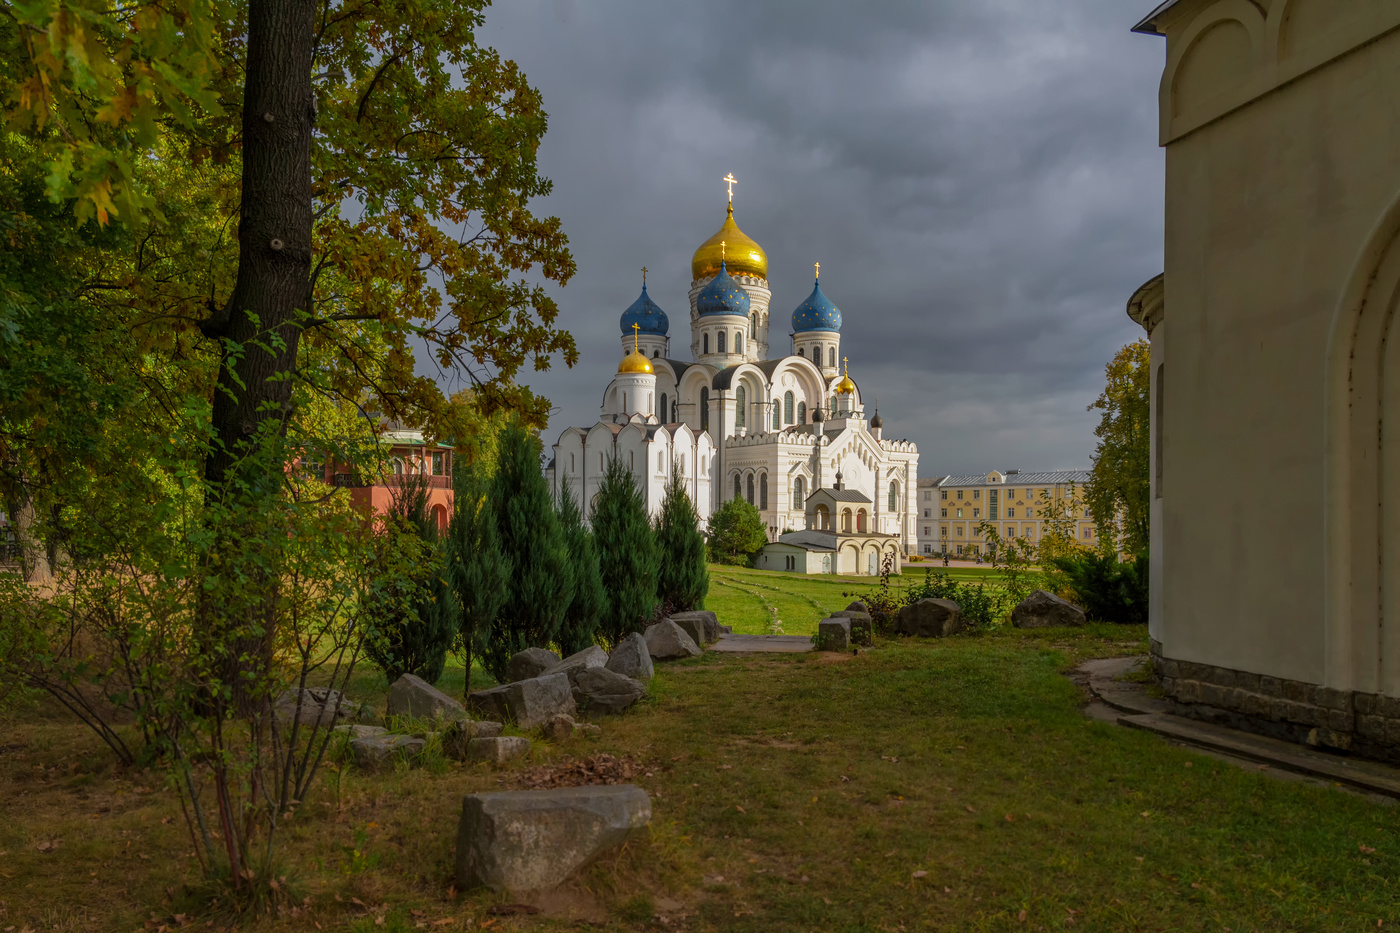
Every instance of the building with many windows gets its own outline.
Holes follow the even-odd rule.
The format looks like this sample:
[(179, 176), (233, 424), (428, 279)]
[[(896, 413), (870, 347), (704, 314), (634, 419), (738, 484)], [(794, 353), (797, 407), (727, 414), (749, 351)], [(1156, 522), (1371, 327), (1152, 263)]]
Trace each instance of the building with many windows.
[(993, 471), (986, 474), (958, 475), (919, 479), (916, 486), (919, 554), (973, 558), (986, 554), (986, 544), (979, 526), (984, 522), (992, 523), (1002, 539), (1024, 539), (1033, 544), (1041, 539), (1044, 522), (1042, 513), (1050, 503), (1068, 509), (1078, 541), (1088, 546), (1098, 543), (1092, 515), (1082, 501), (1083, 488), (1090, 476), (1087, 470), (1033, 472)]

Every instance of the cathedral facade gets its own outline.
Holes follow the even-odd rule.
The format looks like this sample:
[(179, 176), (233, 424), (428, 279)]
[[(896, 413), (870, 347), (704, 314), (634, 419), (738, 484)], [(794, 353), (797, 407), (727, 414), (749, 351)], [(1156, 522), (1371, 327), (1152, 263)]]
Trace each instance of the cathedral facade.
[[(912, 442), (885, 439), (878, 411), (868, 418), (858, 385), (849, 375), (841, 351), (842, 314), (816, 280), (810, 294), (788, 315), (770, 316), (771, 294), (766, 253), (734, 221), (732, 198), (722, 227), (693, 253), (689, 294), (689, 361), (672, 347), (668, 316), (649, 296), (644, 279), (641, 295), (621, 314), (621, 362), (603, 394), (599, 421), (591, 427), (567, 427), (561, 434), (546, 472), (557, 497), (566, 487), (589, 515), (608, 460), (617, 456), (630, 467), (654, 515), (658, 510), (672, 469), (680, 472), (703, 523), (727, 499), (742, 497), (759, 509), (773, 541), (785, 533), (807, 530), (888, 536), (902, 554), (915, 547), (917, 448)], [(821, 489), (840, 489), (847, 509), (808, 509), (809, 498)]]

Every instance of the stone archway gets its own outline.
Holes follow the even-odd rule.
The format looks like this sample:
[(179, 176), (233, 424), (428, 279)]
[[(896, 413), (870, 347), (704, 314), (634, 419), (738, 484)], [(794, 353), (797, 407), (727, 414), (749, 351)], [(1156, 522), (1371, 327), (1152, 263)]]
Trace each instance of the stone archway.
[(1385, 625), (1386, 620), (1400, 620), (1400, 333), (1393, 327), (1400, 304), (1400, 199), (1398, 195), (1358, 258), (1333, 321), (1328, 351), (1325, 528), (1325, 563), (1327, 630), (1326, 686), (1375, 693), (1400, 694), (1400, 624)]

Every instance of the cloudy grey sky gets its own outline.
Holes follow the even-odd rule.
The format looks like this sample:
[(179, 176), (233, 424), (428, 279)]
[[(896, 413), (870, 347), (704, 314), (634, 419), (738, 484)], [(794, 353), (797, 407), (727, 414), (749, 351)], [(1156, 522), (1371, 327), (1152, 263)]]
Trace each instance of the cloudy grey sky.
[(1101, 387), (1103, 366), (1117, 348), (1140, 334), (1123, 313), (1129, 293), (1162, 268), (1162, 155), (1156, 144), (1156, 91), (1164, 54), (1162, 41), (1127, 31), (1153, 3), (1116, 0), (708, 1), (688, 4), (645, 0), (498, 0), (481, 38), (518, 62), (542, 93), (551, 123), (539, 158), (555, 192), (535, 210), (563, 218), (579, 273), (557, 296), (581, 352), (580, 365), (529, 376), (530, 385), (556, 405), (546, 443), (569, 424), (592, 424), (619, 355), (618, 315), (638, 296), (641, 266), (649, 268), (649, 291), (671, 318), (673, 354), (688, 358), (689, 259), (724, 219), (726, 172), (736, 175), (736, 219), (769, 255), (776, 345), (786, 348), (786, 317), (810, 292), (813, 261), (821, 261), (823, 289), (843, 310), (843, 349), (866, 399), (878, 398), (888, 435), (918, 442), (921, 476), (1002, 468), (1049, 469), (1088, 466), (1096, 417), (1084, 411)]

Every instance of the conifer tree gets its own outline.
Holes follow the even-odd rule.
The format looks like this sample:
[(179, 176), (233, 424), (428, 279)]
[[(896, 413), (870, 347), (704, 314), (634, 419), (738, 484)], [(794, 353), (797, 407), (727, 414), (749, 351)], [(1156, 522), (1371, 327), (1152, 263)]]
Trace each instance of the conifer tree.
[(540, 441), (516, 422), (503, 431), (500, 440), (499, 461), (489, 497), (496, 516), (500, 547), (512, 569), (504, 602), (491, 629), (482, 656), (485, 667), (499, 680), (504, 679), (508, 663), (513, 654), (528, 647), (547, 647), (558, 638), (565, 611), (573, 598), (574, 580), (567, 547), (551, 499), (550, 491), (539, 465)]
[(581, 511), (571, 489), (565, 484), (561, 493), (558, 512), (562, 532), (568, 546), (575, 582), (573, 597), (565, 613), (558, 640), (561, 652), (566, 656), (594, 645), (599, 618), (608, 599), (603, 586), (596, 543), (590, 530), (584, 525)]
[(742, 498), (734, 498), (726, 502), (710, 516), (708, 543), (711, 559), (718, 563), (740, 566), (748, 566), (754, 557), (767, 543), (767, 531), (761, 515), (755, 507)]
[(405, 484), (395, 492), (379, 547), (381, 569), (375, 589), (366, 597), (368, 616), (375, 635), (366, 641), (366, 651), (372, 661), (383, 670), (391, 683), (403, 674), (413, 674), (433, 684), (440, 679), (448, 651), (458, 631), (460, 610), (454, 592), (447, 582), (446, 549), (428, 507), (428, 486), (417, 477), (405, 477)]
[(599, 628), (601, 638), (609, 644), (616, 644), (624, 635), (642, 630), (656, 605), (658, 556), (654, 532), (648, 518), (645, 500), (630, 470), (614, 456), (607, 465), (592, 516), (592, 527), (598, 550), (601, 576), (606, 582), (607, 597)]
[(500, 547), (496, 513), (490, 498), (491, 484), (477, 465), (457, 466), (455, 509), (448, 533), (449, 565), (448, 579), (456, 595), (460, 610), (457, 644), (462, 655), (466, 674), (465, 695), (469, 695), (473, 656), (484, 648), (493, 625), (506, 599), (511, 577), (510, 562)]
[(683, 475), (674, 462), (656, 526), (656, 535), (659, 557), (657, 597), (674, 611), (702, 610), (709, 583), (706, 561), (706, 542), (699, 528), (698, 516), (686, 490)]

